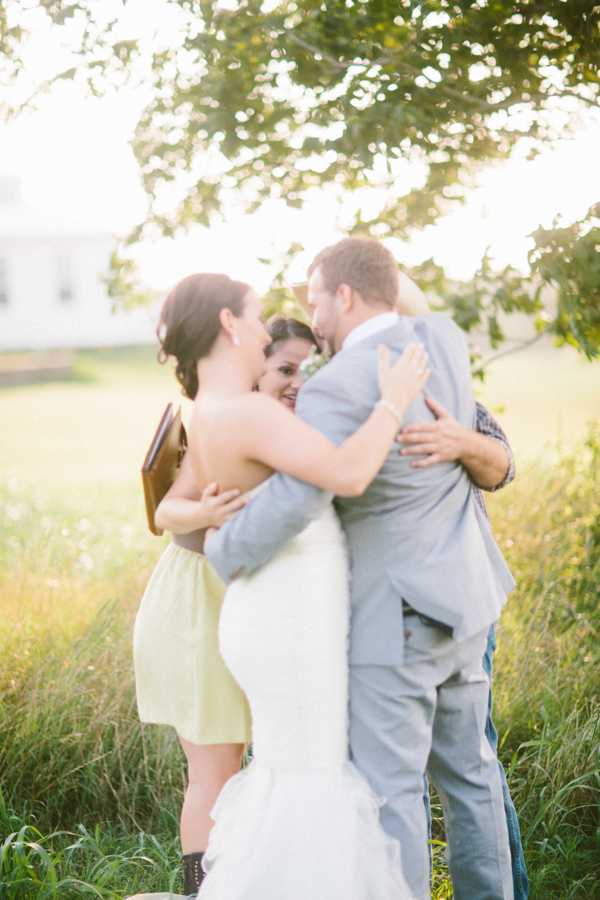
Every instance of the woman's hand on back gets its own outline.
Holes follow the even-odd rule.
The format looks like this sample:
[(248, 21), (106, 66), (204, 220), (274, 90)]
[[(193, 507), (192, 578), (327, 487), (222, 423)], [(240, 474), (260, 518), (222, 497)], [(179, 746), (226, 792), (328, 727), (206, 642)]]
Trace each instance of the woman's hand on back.
[(183, 496), (166, 496), (156, 509), (155, 521), (159, 528), (181, 534), (211, 527), (217, 528), (221, 526), (246, 504), (248, 497), (237, 489), (232, 489), (219, 494), (217, 483), (213, 482), (206, 487), (202, 492), (199, 499), (193, 499)]
[(178, 474), (172, 486), (156, 509), (155, 518), (156, 525), (161, 529), (182, 534), (212, 526), (219, 527), (245, 505), (248, 498), (237, 489), (232, 489), (219, 494), (217, 483), (213, 482), (200, 492), (193, 473), (189, 451), (184, 457)]
[(391, 367), (389, 349), (384, 345), (378, 346), (379, 358), (378, 381), (382, 400), (392, 405), (403, 416), (411, 402), (418, 396), (429, 376), (430, 370), (426, 368), (428, 355), (424, 350), (422, 344), (409, 344), (404, 350), (397, 362)]
[(202, 492), (198, 512), (199, 518), (211, 527), (218, 528), (231, 518), (234, 514), (245, 506), (249, 498), (247, 494), (242, 494), (239, 489), (233, 489), (218, 493), (218, 486), (216, 482), (211, 482)]

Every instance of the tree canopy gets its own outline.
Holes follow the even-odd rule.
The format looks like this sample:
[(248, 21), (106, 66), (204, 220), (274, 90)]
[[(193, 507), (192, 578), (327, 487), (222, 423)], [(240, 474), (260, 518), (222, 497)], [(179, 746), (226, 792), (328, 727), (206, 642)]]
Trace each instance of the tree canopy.
[[(165, 233), (191, 221), (205, 221), (231, 191), (251, 209), (268, 197), (283, 197), (288, 204), (299, 205), (311, 185), (335, 184), (340, 192), (378, 184), (387, 186), (389, 197), (373, 223), (355, 222), (360, 229), (375, 225), (377, 235), (401, 235), (435, 220), (465, 195), (476, 171), (491, 160), (507, 157), (520, 139), (550, 140), (558, 127), (569, 128), (568, 111), (580, 104), (599, 105), (600, 7), (589, 0), (515, 3), (511, 0), (340, 0), (264, 3), (248, 0), (226, 6), (197, 0), (178, 0), (192, 16), (181, 48), (164, 48), (153, 61), (155, 95), (139, 123), (134, 144), (145, 187), (152, 202), (151, 216)], [(177, 209), (161, 215), (154, 201), (162, 184), (182, 172), (189, 173), (189, 189)], [(409, 184), (416, 167), (422, 174), (418, 185)]]
[[(486, 254), (480, 268), (471, 281), (460, 284), (449, 280), (442, 269), (430, 260), (410, 272), (422, 289), (432, 291), (441, 299), (443, 307), (451, 310), (454, 320), (466, 331), (486, 331), (493, 349), (498, 348), (506, 339), (501, 315), (519, 312), (534, 317), (536, 336), (515, 345), (515, 350), (532, 343), (544, 334), (553, 335), (557, 344), (569, 343), (590, 359), (600, 355), (600, 204), (596, 204), (582, 220), (571, 224), (557, 225), (550, 229), (539, 228), (533, 233), (534, 245), (528, 255), (531, 274), (525, 275), (510, 266), (499, 272), (494, 271)], [(474, 348), (472, 355), (474, 374), (482, 378), (489, 358), (483, 364), (478, 350)], [(552, 315), (548, 311), (544, 297), (550, 288), (553, 296)], [(514, 350), (500, 350), (498, 357)]]
[[(301, 207), (311, 188), (324, 187), (341, 195), (349, 191), (359, 198), (350, 231), (400, 237), (433, 222), (464, 200), (479, 170), (489, 162), (508, 158), (519, 141), (527, 140), (533, 156), (541, 145), (574, 128), (578, 109), (600, 106), (600, 6), (589, 0), (319, 0), (164, 0), (164, 5), (178, 13), (179, 39), (165, 44), (158, 32), (151, 49), (148, 73), (153, 95), (139, 122), (133, 142), (149, 204), (148, 217), (130, 236), (173, 235), (195, 223), (206, 224), (233, 201), (251, 212), (269, 198), (281, 198), (289, 205)], [(600, 321), (597, 217), (593, 210), (582, 222), (537, 232), (530, 260), (538, 283), (535, 291), (514, 271), (494, 273), (485, 259), (473, 284), (456, 289), (429, 263), (416, 273), (424, 286), (437, 286), (463, 328), (486, 321), (493, 344), (503, 339), (497, 313), (517, 309), (539, 316), (541, 283), (553, 283), (560, 307), (555, 322), (537, 322), (591, 355), (597, 355)], [(38, 0), (36, 5), (59, 27), (79, 21), (73, 66), (56, 77), (73, 77), (83, 72), (92, 91), (99, 92), (107, 82), (132, 75), (144, 49), (135, 36), (119, 32), (118, 17), (99, 21), (99, 0)], [(15, 71), (24, 34), (15, 12), (26, 0), (0, 0), (0, 46)], [(367, 215), (361, 205), (362, 189), (382, 187), (379, 211)]]

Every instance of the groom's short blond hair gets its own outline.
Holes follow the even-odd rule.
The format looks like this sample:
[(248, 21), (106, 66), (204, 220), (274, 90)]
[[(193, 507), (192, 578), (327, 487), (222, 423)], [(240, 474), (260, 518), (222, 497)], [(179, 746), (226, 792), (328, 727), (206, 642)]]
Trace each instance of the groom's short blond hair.
[(390, 309), (396, 309), (399, 292), (398, 266), (391, 252), (382, 244), (374, 239), (362, 237), (348, 237), (319, 252), (308, 269), (308, 278), (319, 267), (324, 286), (331, 294), (335, 294), (340, 284), (347, 284), (358, 292), (367, 304), (373, 306), (383, 306)]

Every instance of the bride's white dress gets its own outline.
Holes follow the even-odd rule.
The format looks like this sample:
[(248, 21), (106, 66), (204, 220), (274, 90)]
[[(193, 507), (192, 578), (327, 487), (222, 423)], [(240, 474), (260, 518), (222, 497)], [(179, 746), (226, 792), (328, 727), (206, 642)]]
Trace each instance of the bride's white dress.
[(253, 723), (253, 761), (226, 784), (213, 811), (214, 824), (205, 858), (208, 873), (199, 891), (200, 900), (406, 900), (409, 896), (400, 868), (398, 843), (385, 834), (378, 821), (378, 800), (348, 757), (348, 656), (349, 604), (347, 556), (343, 531), (331, 506), (269, 562), (229, 587), (222, 607), (219, 635), (222, 657), (249, 699)]

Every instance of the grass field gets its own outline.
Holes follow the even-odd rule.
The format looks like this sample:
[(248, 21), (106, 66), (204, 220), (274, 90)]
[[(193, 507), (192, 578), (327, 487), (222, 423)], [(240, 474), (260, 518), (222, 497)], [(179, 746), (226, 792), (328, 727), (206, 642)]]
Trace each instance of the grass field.
[(549, 341), (498, 360), (490, 366), (483, 385), (475, 384), (477, 398), (492, 410), (509, 436), (518, 461), (538, 461), (542, 457), (549, 463), (554, 462), (560, 455), (571, 451), (586, 434), (588, 421), (600, 421), (600, 360), (589, 362), (569, 346), (554, 348)]
[[(91, 896), (121, 898), (139, 890), (178, 889), (178, 818), (184, 775), (181, 753), (170, 729), (139, 725), (136, 713), (130, 648), (133, 619), (147, 579), (167, 539), (151, 537), (145, 525), (139, 477), (140, 463), (166, 401), (181, 399), (170, 371), (156, 365), (152, 350), (81, 353), (75, 382), (0, 390), (0, 588), (3, 608), (0, 623), (0, 891), (1, 900), (39, 900)], [(569, 428), (569, 441), (580, 440), (577, 454), (558, 461), (555, 449), (542, 465), (522, 461), (554, 440), (552, 411), (543, 418), (541, 387), (531, 391), (535, 409), (548, 426), (527, 437), (527, 407), (517, 410), (519, 396), (540, 369), (539, 360), (512, 373), (503, 392), (497, 376), (486, 384), (484, 400), (494, 406), (499, 396), (523, 434), (516, 441), (521, 463), (517, 483), (489, 499), (494, 532), (519, 583), (503, 617), (495, 669), (495, 715), (501, 738), (501, 753), (520, 815), (534, 900), (596, 900), (600, 895), (600, 708), (599, 704), (600, 626), (600, 446), (596, 435), (583, 444), (586, 418), (600, 418), (600, 391), (591, 390), (599, 370), (569, 358), (547, 401), (551, 411), (561, 388), (565, 409), (580, 409)], [(447, 900), (452, 895), (439, 854), (436, 898)], [(443, 841), (438, 807), (435, 837)]]
[(70, 381), (0, 389), (0, 420), (5, 424), (0, 435), (0, 471), (4, 478), (16, 478), (19, 482), (51, 484), (135, 484), (147, 448), (165, 406), (170, 401), (187, 409), (190, 404), (180, 393), (169, 364), (162, 366), (157, 363), (157, 350), (152, 347), (141, 347), (77, 353), (74, 379)]

